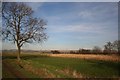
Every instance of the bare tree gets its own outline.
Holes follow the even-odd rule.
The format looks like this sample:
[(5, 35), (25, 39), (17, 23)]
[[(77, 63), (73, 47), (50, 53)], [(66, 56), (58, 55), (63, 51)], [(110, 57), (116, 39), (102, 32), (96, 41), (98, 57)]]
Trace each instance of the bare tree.
[(41, 42), (47, 39), (47, 36), (45, 32), (44, 34), (44, 30), (47, 28), (43, 27), (47, 24), (46, 23), (43, 19), (37, 18), (35, 18), (32, 16), (33, 12), (32, 8), (27, 5), (24, 3), (17, 3), (13, 2), (15, 3), (9, 2), (11, 3), (3, 3), (2, 17), (3, 21), (2, 28), (3, 40), (8, 41), (8, 40), (14, 42), (16, 45), (18, 49), (18, 53), (17, 57), (18, 61), (20, 60), (20, 56), (21, 48), (23, 45), (23, 44), (27, 43), (31, 43), (35, 41), (40, 42)]
[(113, 43), (113, 50), (119, 53), (120, 49), (120, 40), (115, 40)]
[(93, 53), (97, 53), (97, 54), (102, 52), (102, 49), (98, 46), (94, 46), (93, 49)]
[(104, 47), (104, 51), (108, 53), (111, 53), (113, 49), (113, 44), (111, 42), (107, 42), (106, 46), (105, 44)]

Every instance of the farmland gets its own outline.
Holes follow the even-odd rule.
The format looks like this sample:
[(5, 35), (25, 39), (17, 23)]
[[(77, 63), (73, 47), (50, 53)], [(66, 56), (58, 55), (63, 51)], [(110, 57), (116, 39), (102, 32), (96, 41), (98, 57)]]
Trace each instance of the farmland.
[[(2, 72), (2, 76), (3, 80), (6, 78), (26, 78), (24, 80), (31, 78), (62, 78), (66, 79), (75, 78), (109, 78), (120, 79), (120, 41), (118, 38), (118, 22), (118, 8), (118, 2), (111, 3), (107, 2), (103, 3), (103, 2), (98, 3), (98, 2), (85, 2), (80, 3), (80, 2), (68, 1), (48, 2), (38, 1), (37, 3), (33, 1), (17, 2), (16, 0), (10, 1), (6, 0), (1, 2), (1, 6), (0, 8), (2, 12), (1, 19), (1, 29), (0, 27), (1, 36), (0, 45), (2, 45), (0, 49), (0, 56), (2, 59), (0, 60), (2, 68), (1, 67)], [(45, 45), (44, 42), (48, 42)]]
[(118, 56), (112, 55), (94, 55), (90, 54), (92, 55), (68, 54), (42, 54), (38, 53), (34, 54), (30, 53), (25, 54), (23, 53), (21, 54), (21, 58), (22, 60), (18, 63), (16, 59), (16, 54), (12, 53), (3, 53), (3, 78), (17, 78), (15, 77), (22, 78), (84, 78), (93, 77), (91, 78), (98, 77), (109, 77), (111, 78), (120, 77), (120, 68), (119, 70), (120, 63), (120, 59)]

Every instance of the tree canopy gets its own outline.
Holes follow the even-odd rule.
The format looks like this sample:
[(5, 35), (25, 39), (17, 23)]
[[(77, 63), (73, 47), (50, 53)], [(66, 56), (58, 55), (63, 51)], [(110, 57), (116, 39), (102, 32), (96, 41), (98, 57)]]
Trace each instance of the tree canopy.
[[(47, 36), (45, 32), (44, 32), (46, 28), (45, 29), (45, 25), (47, 25), (45, 20), (40, 18), (37, 18), (32, 15), (34, 12), (31, 7), (30, 7), (24, 3), (19, 3), (12, 2), (8, 3), (3, 3), (2, 8), (3, 6), (2, 11), (2, 18), (3, 22), (2, 27), (3, 40), (11, 41), (15, 43), (16, 44), (18, 49), (18, 53), (20, 54), (21, 48), (23, 45), (23, 44), (27, 43), (31, 43), (35, 41), (40, 42), (41, 42), (47, 39)], [(20, 59), (19, 56), (18, 54), (18, 59)]]

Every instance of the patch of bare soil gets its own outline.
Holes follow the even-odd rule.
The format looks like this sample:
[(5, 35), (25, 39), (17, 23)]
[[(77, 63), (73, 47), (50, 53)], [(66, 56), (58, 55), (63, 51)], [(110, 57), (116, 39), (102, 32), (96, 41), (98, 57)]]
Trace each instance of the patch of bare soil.
[[(5, 70), (11, 73), (11, 75), (12, 75), (16, 78), (22, 80), (28, 80), (20, 71), (13, 69), (15, 68), (11, 65), (8, 64), (10, 63), (3, 62), (2, 67), (3, 65), (4, 69), (7, 69)], [(4, 76), (3, 79), (4, 80)], [(7, 77), (6, 76), (6, 78), (7, 78)], [(11, 76), (11, 78), (12, 78), (12, 77)]]

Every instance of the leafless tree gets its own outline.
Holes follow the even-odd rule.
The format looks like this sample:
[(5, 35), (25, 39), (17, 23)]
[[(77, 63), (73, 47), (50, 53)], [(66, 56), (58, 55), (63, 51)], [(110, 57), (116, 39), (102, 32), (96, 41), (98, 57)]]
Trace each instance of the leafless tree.
[(111, 53), (113, 49), (113, 43), (109, 42), (107, 42), (105, 46), (104, 44), (104, 51), (108, 53)]
[(115, 40), (113, 43), (113, 49), (119, 53), (120, 49), (120, 40)]
[(107, 42), (106, 46), (105, 44), (104, 47), (104, 52), (111, 53), (118, 53), (119, 55), (120, 47), (120, 40), (116, 40), (113, 42)]
[(23, 44), (27, 43), (31, 43), (35, 41), (40, 42), (41, 42), (47, 39), (47, 36), (45, 32), (43, 31), (47, 28), (45, 28), (46, 23), (47, 22), (42, 19), (38, 18), (34, 18), (32, 14), (33, 14), (33, 12), (32, 8), (27, 5), (24, 3), (18, 3), (13, 2), (8, 3), (3, 3), (2, 10), (2, 21), (3, 19), (2, 30), (3, 39), (4, 41), (8, 40), (11, 41), (15, 43), (18, 49), (18, 53), (17, 58), (19, 62), (20, 60), (21, 46), (22, 48)]
[(97, 54), (102, 52), (102, 49), (98, 46), (94, 46), (93, 49), (93, 53), (97, 53)]

